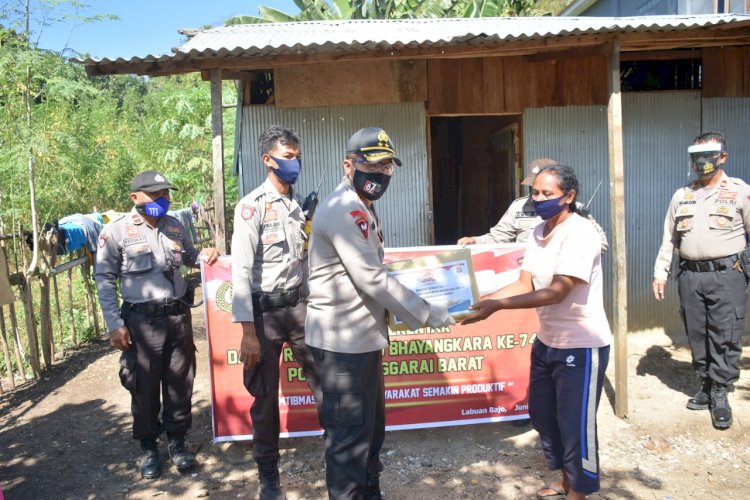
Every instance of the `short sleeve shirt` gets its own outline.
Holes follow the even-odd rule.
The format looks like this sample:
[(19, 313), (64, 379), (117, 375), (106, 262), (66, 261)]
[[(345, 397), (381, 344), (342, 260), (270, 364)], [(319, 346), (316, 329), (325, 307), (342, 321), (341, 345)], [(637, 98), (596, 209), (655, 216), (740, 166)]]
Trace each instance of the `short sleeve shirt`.
[(545, 237), (543, 233), (546, 223), (537, 226), (528, 242), (522, 270), (530, 272), (535, 290), (547, 288), (555, 275), (564, 275), (580, 279), (583, 283), (578, 283), (561, 303), (537, 308), (540, 324), (539, 339), (546, 345), (556, 348), (577, 348), (602, 347), (611, 344), (611, 330), (604, 310), (601, 262), (601, 238), (592, 224), (578, 214), (572, 214)]

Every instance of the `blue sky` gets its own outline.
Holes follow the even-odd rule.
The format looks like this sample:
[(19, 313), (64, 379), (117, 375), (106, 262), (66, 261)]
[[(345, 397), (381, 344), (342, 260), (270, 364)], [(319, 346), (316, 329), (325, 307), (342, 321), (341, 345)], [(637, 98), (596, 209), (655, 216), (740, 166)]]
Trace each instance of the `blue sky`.
[[(63, 22), (44, 28), (39, 39), (39, 48), (60, 51), (67, 46), (77, 52), (97, 58), (127, 58), (152, 54), (170, 54), (172, 48), (181, 45), (183, 37), (176, 31), (181, 28), (199, 28), (206, 25), (220, 26), (226, 18), (241, 14), (258, 16), (259, 5), (271, 7), (294, 15), (300, 11), (291, 0), (147, 0), (87, 0), (89, 7), (82, 13), (87, 16), (109, 14), (118, 16), (121, 20), (106, 20), (74, 26), (73, 22)], [(39, 2), (32, 0), (32, 7)], [(12, 3), (19, 0), (6, 0)]]

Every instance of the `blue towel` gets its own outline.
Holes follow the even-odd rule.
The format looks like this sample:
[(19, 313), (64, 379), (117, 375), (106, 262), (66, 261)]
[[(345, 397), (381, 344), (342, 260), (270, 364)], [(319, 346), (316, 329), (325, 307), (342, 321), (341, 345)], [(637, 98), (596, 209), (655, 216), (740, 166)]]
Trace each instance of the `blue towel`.
[(94, 254), (97, 250), (97, 241), (102, 228), (102, 219), (101, 214), (95, 213), (88, 216), (81, 214), (73, 214), (60, 219), (58, 225), (60, 236), (60, 240), (65, 242), (64, 244), (66, 252), (70, 253), (84, 247), (88, 243), (89, 250)]

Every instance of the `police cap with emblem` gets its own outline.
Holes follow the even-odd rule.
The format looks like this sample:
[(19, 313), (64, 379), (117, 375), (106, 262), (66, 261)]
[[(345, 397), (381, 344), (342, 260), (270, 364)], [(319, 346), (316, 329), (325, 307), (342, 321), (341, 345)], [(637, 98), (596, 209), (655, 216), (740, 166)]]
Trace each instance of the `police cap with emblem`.
[(541, 168), (552, 165), (557, 165), (558, 162), (549, 158), (539, 158), (531, 161), (528, 165), (526, 171), (526, 176), (520, 184), (528, 186), (533, 186), (533, 183), (536, 176), (541, 169)]
[(353, 134), (347, 143), (346, 154), (355, 154), (359, 156), (369, 163), (376, 163), (386, 159), (392, 159), (398, 166), (402, 165), (401, 159), (397, 158), (394, 145), (387, 133), (383, 129), (375, 127), (368, 127), (359, 130)]
[(162, 174), (154, 170), (148, 170), (136, 175), (131, 182), (131, 192), (137, 192), (141, 191), (146, 192), (154, 192), (166, 189), (176, 190), (177, 188), (170, 183)]

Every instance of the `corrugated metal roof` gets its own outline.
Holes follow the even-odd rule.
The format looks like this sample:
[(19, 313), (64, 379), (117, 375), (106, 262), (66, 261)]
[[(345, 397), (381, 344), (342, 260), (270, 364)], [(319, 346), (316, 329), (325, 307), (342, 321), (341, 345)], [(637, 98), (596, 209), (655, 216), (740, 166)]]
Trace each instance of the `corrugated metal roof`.
[(695, 16), (592, 17), (534, 17), (420, 19), (406, 20), (340, 20), (291, 23), (266, 23), (221, 27), (200, 31), (185, 44), (175, 49), (173, 55), (137, 57), (129, 59), (73, 59), (87, 65), (117, 63), (146, 63), (215, 57), (300, 55), (326, 53), (353, 53), (377, 50), (396, 50), (408, 48), (436, 48), (543, 39), (553, 37), (631, 32), (664, 32), (685, 30), (750, 21), (750, 15), (703, 15)]

